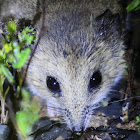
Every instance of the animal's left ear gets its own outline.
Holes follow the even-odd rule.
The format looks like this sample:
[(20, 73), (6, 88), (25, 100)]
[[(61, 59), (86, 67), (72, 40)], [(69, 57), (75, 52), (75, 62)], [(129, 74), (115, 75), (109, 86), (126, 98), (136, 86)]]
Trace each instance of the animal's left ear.
[(98, 27), (97, 32), (99, 35), (100, 36), (106, 39), (107, 39), (108, 36), (109, 38), (115, 36), (117, 37), (118, 35), (119, 37), (122, 36), (124, 28), (123, 20), (121, 19), (119, 14), (112, 15), (114, 14), (110, 13), (112, 12), (108, 10), (103, 13), (103, 14), (96, 18), (96, 22), (97, 26)]

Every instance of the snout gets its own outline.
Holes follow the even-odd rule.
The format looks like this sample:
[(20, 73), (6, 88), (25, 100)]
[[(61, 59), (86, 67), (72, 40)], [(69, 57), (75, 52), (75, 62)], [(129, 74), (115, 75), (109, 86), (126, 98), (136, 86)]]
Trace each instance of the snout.
[(91, 117), (90, 109), (87, 105), (87, 107), (85, 107), (79, 110), (80, 109), (75, 108), (71, 110), (69, 109), (65, 109), (64, 116), (64, 118), (65, 122), (72, 131), (76, 133), (80, 132), (85, 131), (89, 124)]

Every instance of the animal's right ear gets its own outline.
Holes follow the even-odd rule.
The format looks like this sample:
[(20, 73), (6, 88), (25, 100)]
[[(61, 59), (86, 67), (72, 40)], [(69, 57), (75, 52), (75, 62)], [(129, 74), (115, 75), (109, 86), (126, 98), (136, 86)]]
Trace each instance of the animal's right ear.
[(99, 35), (100, 36), (104, 38), (104, 37), (106, 38), (114, 35), (116, 36), (120, 36), (118, 37), (122, 36), (123, 32), (123, 21), (121, 19), (119, 14), (111, 14), (113, 13), (109, 10), (106, 10), (105, 12), (96, 18), (96, 22), (97, 30), (96, 30)]

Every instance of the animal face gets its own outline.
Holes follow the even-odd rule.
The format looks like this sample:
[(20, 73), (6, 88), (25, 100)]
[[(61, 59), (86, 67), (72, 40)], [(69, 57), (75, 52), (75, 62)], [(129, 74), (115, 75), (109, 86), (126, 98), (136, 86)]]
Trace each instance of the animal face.
[(94, 13), (87, 6), (81, 5), (81, 7), (76, 9), (71, 7), (63, 11), (63, 6), (61, 7), (58, 6), (53, 12), (46, 15), (46, 29), (41, 39), (35, 54), (30, 64), (29, 68), (26, 82), (28, 87), (32, 92), (34, 94), (39, 96), (46, 101), (48, 113), (49, 117), (58, 116), (62, 116), (63, 120), (68, 126), (71, 130), (78, 131), (85, 130), (90, 122), (90, 119), (97, 105), (111, 94), (110, 90), (112, 86), (116, 84), (121, 78), (124, 74), (125, 65), (124, 54), (124, 48), (119, 18), (117, 15), (113, 16), (110, 11), (105, 12), (103, 15), (98, 18), (94, 18)]

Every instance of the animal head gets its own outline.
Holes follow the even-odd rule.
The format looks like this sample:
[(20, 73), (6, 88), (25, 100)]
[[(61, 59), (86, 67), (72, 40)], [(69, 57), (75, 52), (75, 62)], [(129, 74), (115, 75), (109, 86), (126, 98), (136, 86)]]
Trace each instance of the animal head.
[(48, 114), (53, 117), (57, 111), (57, 115), (62, 117), (65, 122), (71, 130), (78, 131), (84, 130), (87, 128), (94, 110), (100, 102), (104, 100), (111, 92), (111, 87), (117, 83), (121, 79), (124, 74), (124, 70), (126, 66), (124, 58), (124, 42), (122, 36), (120, 19), (118, 15), (112, 15), (110, 11), (106, 11), (104, 14), (97, 18), (94, 17), (94, 13), (87, 7), (81, 7), (76, 9), (71, 7), (70, 9), (60, 10), (63, 8), (57, 7), (53, 12), (51, 11), (47, 13), (45, 23), (46, 29), (39, 43), (38, 47), (29, 67), (28, 72), (27, 78), (26, 82), (28, 87), (32, 92), (34, 94), (39, 96), (46, 101), (47, 106)]

